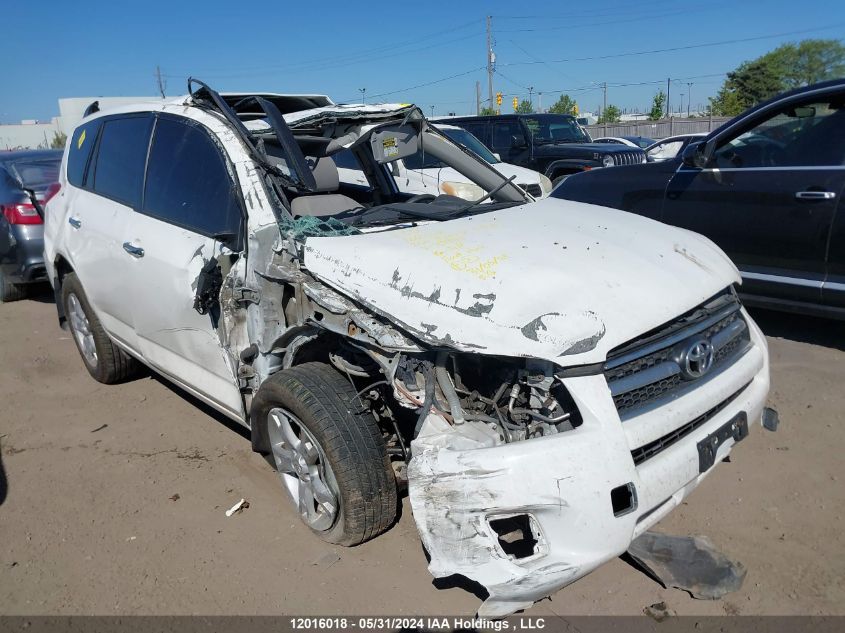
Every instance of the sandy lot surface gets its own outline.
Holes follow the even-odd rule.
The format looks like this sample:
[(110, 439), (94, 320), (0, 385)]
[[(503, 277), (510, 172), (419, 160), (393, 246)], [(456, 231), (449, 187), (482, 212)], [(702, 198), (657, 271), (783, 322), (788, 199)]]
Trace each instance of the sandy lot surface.
[[(461, 587), (435, 587), (406, 502), (399, 523), (381, 538), (350, 550), (326, 545), (312, 536), (289, 507), (270, 465), (251, 451), (246, 433), (159, 379), (148, 376), (120, 386), (102, 386), (89, 378), (67, 333), (57, 328), (54, 306), (47, 297), (0, 306), (0, 454), (4, 476), (0, 480), (0, 614), (473, 614), (480, 600)], [(845, 458), (844, 324), (756, 311), (771, 343), (773, 383), (770, 404), (780, 411), (782, 425), (776, 435), (755, 427), (750, 437), (735, 448), (732, 462), (723, 464), (683, 505), (656, 528), (676, 534), (703, 534), (749, 569), (744, 588), (720, 601), (696, 601), (677, 590), (666, 590), (619, 559), (530, 609), (527, 614), (639, 614), (645, 606), (663, 600), (680, 614), (845, 614)], [(243, 496), (251, 507), (228, 519), (224, 511)]]

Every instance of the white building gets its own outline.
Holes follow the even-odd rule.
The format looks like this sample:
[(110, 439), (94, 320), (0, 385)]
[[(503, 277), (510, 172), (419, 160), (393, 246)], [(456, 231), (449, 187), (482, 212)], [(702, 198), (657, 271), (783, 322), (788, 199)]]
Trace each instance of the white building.
[(145, 97), (87, 97), (63, 98), (58, 100), (59, 110), (59, 116), (54, 117), (48, 122), (40, 122), (30, 119), (23, 120), (18, 124), (0, 124), (0, 150), (49, 148), (56, 133), (62, 133), (69, 136), (81, 119), (86, 108), (94, 101), (98, 101), (101, 110), (113, 107), (142, 102), (156, 102), (161, 101), (160, 97), (143, 96)]

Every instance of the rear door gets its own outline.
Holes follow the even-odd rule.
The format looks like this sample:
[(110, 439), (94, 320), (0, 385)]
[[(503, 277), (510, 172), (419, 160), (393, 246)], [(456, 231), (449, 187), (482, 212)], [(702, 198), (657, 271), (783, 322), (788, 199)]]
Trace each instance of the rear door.
[(830, 231), (838, 199), (845, 184), (843, 165), (845, 154), (845, 112), (841, 105), (842, 95), (820, 98), (816, 96), (762, 113), (738, 129), (717, 138), (715, 152), (707, 168), (699, 170), (682, 165), (668, 184), (663, 212), (665, 222), (693, 230), (709, 237), (729, 255), (742, 272), (744, 292), (773, 298), (817, 303), (821, 301)]
[(127, 228), (124, 259), (129, 269), (129, 284), (133, 291), (133, 320), (139, 345), (146, 361), (190, 390), (238, 417), (243, 415), (242, 401), (233, 368), (221, 344), (217, 329), (220, 321), (219, 306), (203, 315), (193, 308), (201, 268), (213, 257), (219, 261), (224, 275), (234, 261), (242, 235), (242, 206), (224, 154), (203, 126), (188, 119), (161, 114), (157, 118), (150, 148), (142, 206)]
[(137, 353), (132, 316), (134, 291), (128, 279), (128, 263), (122, 244), (126, 228), (136, 209), (140, 206), (146, 158), (153, 118), (150, 113), (103, 117), (77, 129), (72, 137), (68, 165), (68, 180), (75, 187), (69, 188), (64, 232), (66, 251), (88, 299), (106, 329), (116, 340)]

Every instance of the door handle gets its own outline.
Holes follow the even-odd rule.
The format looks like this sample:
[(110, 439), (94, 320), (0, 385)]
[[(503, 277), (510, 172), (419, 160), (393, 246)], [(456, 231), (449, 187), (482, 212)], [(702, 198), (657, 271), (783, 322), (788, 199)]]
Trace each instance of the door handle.
[(795, 193), (795, 198), (799, 200), (833, 200), (836, 196), (835, 192), (825, 191), (807, 190), (809, 191), (800, 191)]
[(140, 258), (144, 256), (145, 252), (143, 248), (135, 246), (129, 242), (124, 242), (122, 246), (125, 251), (131, 255), (136, 258)]
[(73, 228), (77, 229), (81, 228), (82, 223), (80, 219), (72, 216), (68, 218), (68, 222)]

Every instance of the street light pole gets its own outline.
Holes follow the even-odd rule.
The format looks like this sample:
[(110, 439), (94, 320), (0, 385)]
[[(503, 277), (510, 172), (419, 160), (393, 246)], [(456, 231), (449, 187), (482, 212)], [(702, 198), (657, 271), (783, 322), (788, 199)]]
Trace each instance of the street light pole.
[(688, 88), (688, 94), (687, 92), (688, 100), (688, 110), (687, 115), (688, 119), (690, 117), (691, 101), (691, 90), (692, 82), (687, 82)]
[(431, 110), (431, 116), (433, 119), (434, 115), (434, 112), (435, 106), (433, 105), (430, 106)]
[(365, 98), (366, 88), (359, 88), (359, 90), (362, 94), (362, 104), (365, 104)]
[(528, 88), (529, 92), (529, 103), (532, 107), (533, 110), (533, 86), (529, 86)]

